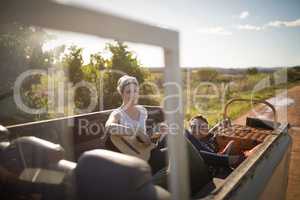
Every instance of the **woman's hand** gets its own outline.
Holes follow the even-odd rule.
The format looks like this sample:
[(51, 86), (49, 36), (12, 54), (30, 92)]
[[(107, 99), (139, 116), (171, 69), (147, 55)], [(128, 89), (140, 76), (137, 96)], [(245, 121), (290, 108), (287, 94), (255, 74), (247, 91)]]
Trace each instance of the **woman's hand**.
[(144, 144), (149, 145), (152, 143), (151, 139), (148, 135), (144, 129), (138, 129), (137, 132), (136, 137), (141, 140)]

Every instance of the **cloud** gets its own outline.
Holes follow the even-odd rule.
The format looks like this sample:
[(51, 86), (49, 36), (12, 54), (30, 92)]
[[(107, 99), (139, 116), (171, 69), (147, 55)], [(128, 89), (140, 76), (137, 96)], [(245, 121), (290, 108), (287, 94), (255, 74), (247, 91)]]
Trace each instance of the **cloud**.
[(264, 27), (256, 26), (247, 24), (245, 25), (240, 25), (236, 26), (237, 29), (242, 30), (247, 30), (260, 31), (266, 28), (263, 26)]
[(277, 27), (275, 28), (284, 27), (300, 27), (300, 19), (296, 19), (298, 20), (290, 21), (273, 21), (268, 23), (267, 26), (272, 27)]
[(248, 11), (244, 11), (240, 13), (239, 18), (242, 19), (246, 19), (250, 14)]
[(272, 21), (264, 25), (260, 26), (251, 25), (247, 24), (243, 25), (238, 25), (235, 27), (239, 30), (259, 31), (264, 30), (268, 28), (280, 28), (285, 27), (289, 28), (296, 27), (300, 27), (300, 19), (296, 19), (298, 20), (290, 21)]
[(219, 27), (215, 27), (207, 28), (199, 29), (196, 31), (203, 34), (214, 35), (219, 35), (228, 36), (232, 35), (232, 32), (226, 30), (222, 27), (218, 26)]

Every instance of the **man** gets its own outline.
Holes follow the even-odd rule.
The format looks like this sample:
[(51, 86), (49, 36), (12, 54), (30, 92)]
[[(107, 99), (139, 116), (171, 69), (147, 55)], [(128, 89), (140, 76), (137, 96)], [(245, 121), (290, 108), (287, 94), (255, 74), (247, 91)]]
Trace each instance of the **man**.
[(185, 136), (194, 146), (200, 153), (206, 163), (211, 166), (216, 167), (225, 167), (229, 168), (236, 167), (245, 159), (245, 155), (229, 155), (234, 143), (233, 141), (229, 142), (224, 149), (220, 151), (220, 150), (216, 141), (214, 135), (209, 133), (209, 127), (208, 122), (203, 116), (199, 115), (194, 117), (190, 121), (190, 126), (188, 131), (186, 129)]

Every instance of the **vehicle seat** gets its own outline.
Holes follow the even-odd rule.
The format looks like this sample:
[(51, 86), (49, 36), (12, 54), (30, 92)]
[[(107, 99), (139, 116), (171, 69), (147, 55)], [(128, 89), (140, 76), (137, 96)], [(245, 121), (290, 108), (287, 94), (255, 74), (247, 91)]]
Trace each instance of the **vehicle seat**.
[(97, 200), (95, 199), (116, 200), (118, 199), (123, 200), (133, 200), (137, 199), (150, 200), (161, 200), (170, 199), (170, 194), (166, 191), (158, 186), (153, 185), (151, 181), (151, 168), (146, 162), (138, 158), (106, 150), (93, 150), (84, 153), (79, 159), (75, 172), (75, 176), (77, 184), (77, 191), (80, 199), (85, 200)]
[[(80, 156), (86, 151), (97, 149), (110, 149), (105, 145), (108, 135), (105, 130), (105, 124), (109, 116), (114, 110), (113, 108), (112, 110), (108, 110), (97, 112), (91, 114), (78, 116), (79, 117), (74, 118), (74, 138), (75, 160), (77, 161)], [(164, 121), (164, 116), (163, 109), (158, 106), (144, 106), (148, 112), (148, 117), (146, 123), (147, 133), (152, 134), (157, 124)]]
[(5, 150), (9, 145), (10, 144), (9, 141), (9, 132), (4, 126), (0, 125), (0, 155), (1, 153), (1, 152)]
[[(207, 166), (204, 161), (202, 157), (195, 147), (185, 138), (186, 142), (190, 144), (186, 145), (187, 149), (189, 166), (189, 170), (190, 178), (189, 176), (190, 184), (190, 191), (191, 195), (193, 195), (200, 191), (200, 190), (212, 180), (212, 176), (209, 171)], [(158, 185), (166, 189), (168, 188), (167, 179), (170, 173), (169, 169), (164, 168), (158, 172), (153, 176), (152, 180), (155, 185)]]
[[(56, 199), (63, 196), (64, 192), (63, 182), (65, 178), (65, 173), (53, 169), (60, 164), (59, 160), (63, 159), (64, 151), (61, 146), (36, 137), (21, 137), (5, 143), (5, 147), (0, 152), (0, 175), (3, 179), (1, 184), (0, 196), (4, 196), (7, 199), (18, 199), (22, 197), (25, 199), (30, 199), (31, 194), (39, 194), (46, 198), (42, 199)], [(2, 144), (5, 142), (0, 142)]]
[(56, 165), (58, 161), (63, 159), (64, 155), (64, 151), (61, 146), (33, 136), (27, 137), (22, 137), (15, 139), (9, 143), (1, 152), (1, 165), (12, 172), (19, 174), (23, 169), (28, 168), (44, 168), (46, 169), (51, 167), (51, 165)]

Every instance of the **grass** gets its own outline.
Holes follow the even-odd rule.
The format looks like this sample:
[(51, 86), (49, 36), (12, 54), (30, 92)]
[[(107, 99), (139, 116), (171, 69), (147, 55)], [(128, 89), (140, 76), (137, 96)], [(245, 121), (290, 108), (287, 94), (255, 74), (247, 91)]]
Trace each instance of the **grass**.
[[(279, 89), (286, 89), (292, 87), (296, 85), (300, 85), (300, 81), (295, 81), (291, 82), (290, 76), (289, 78), (290, 82), (279, 85), (272, 85), (272, 81), (276, 74), (274, 73), (260, 73), (262, 72), (254, 74), (244, 74), (230, 75), (226, 74), (224, 75), (220, 73), (210, 82), (216, 86), (221, 94), (215, 98), (197, 98), (195, 102), (191, 101), (193, 98), (193, 90), (197, 88), (197, 94), (212, 94), (213, 89), (206, 87), (197, 87), (206, 80), (199, 80), (197, 74), (190, 76), (191, 80), (187, 81), (186, 79), (184, 82), (184, 94), (189, 97), (185, 103), (185, 125), (188, 125), (188, 122), (192, 117), (200, 114), (207, 118), (210, 124), (213, 125), (220, 121), (223, 117), (222, 115), (224, 108), (226, 102), (233, 98), (256, 99), (265, 100), (275, 96)], [(233, 120), (244, 114), (248, 112), (252, 107), (251, 103), (241, 102), (237, 102), (230, 105), (228, 112), (228, 116)], [(258, 85), (264, 82), (265, 81), (272, 86), (268, 86), (264, 89), (257, 91), (252, 95), (253, 89)], [(224, 90), (224, 84), (233, 83), (231, 88), (229, 92)], [(162, 95), (159, 101), (162, 100), (163, 95)], [(192, 91), (187, 92), (188, 88)], [(278, 71), (280, 76), (282, 72)], [(162, 81), (159, 77), (156, 79)], [(163, 94), (163, 90), (162, 89), (161, 94)], [(188, 86), (185, 84), (191, 84)]]
[[(266, 77), (266, 74), (259, 74), (255, 75), (249, 75), (246, 80), (243, 80), (243, 87), (247, 88), (247, 90), (241, 90), (238, 88), (230, 92), (225, 101), (227, 101), (233, 98), (256, 99), (265, 100), (270, 98), (276, 95), (276, 93), (282, 89), (286, 89), (300, 84), (300, 82), (295, 82), (268, 87), (262, 90), (260, 90), (252, 94), (252, 88), (254, 88), (255, 84)], [(222, 116), (225, 104), (220, 101), (222, 100), (215, 98), (217, 99), (204, 100), (206, 99), (199, 100), (205, 109), (200, 110), (194, 105), (187, 109), (185, 116), (185, 123), (187, 123), (189, 119), (193, 116), (200, 114), (205, 116), (208, 120), (211, 126), (220, 121), (224, 117)], [(251, 103), (241, 102), (235, 102), (229, 106), (228, 113), (229, 118), (233, 120), (244, 114), (248, 112), (252, 107)]]

